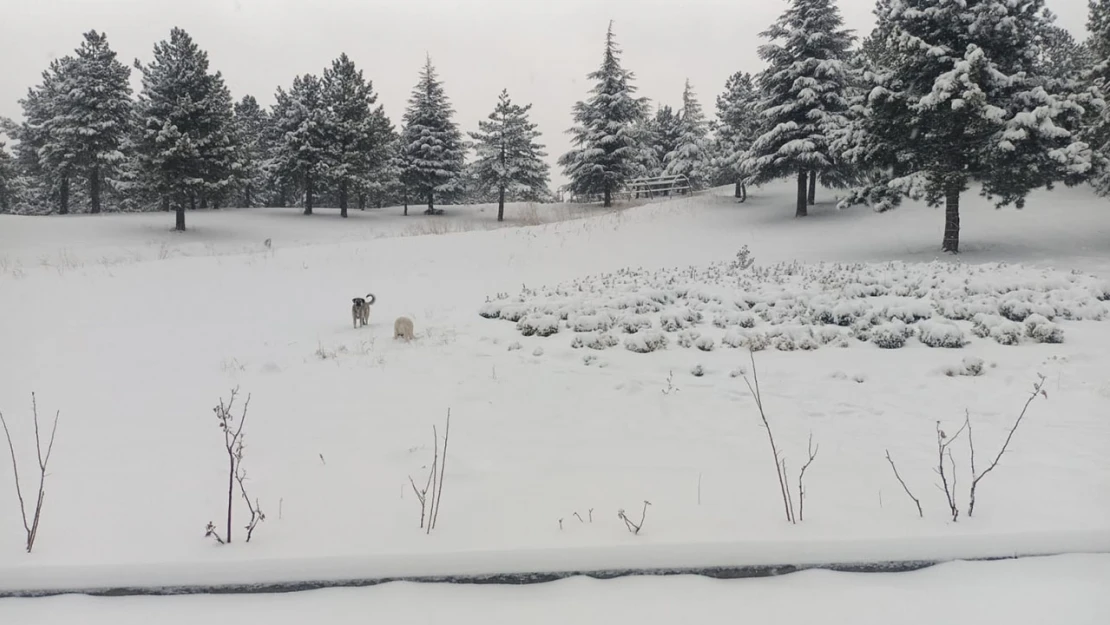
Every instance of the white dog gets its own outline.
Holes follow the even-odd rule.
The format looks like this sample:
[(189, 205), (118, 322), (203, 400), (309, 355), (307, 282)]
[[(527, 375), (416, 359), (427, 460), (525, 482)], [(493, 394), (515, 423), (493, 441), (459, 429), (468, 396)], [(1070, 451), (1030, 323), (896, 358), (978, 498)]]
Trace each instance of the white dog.
[(407, 317), (403, 316), (397, 318), (394, 325), (394, 339), (401, 338), (407, 341), (413, 340), (414, 336), (413, 321)]

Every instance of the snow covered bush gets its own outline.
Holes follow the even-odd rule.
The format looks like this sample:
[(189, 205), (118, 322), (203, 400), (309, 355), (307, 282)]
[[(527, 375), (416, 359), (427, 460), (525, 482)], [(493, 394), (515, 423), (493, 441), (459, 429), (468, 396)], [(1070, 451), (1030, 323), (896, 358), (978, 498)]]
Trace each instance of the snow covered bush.
[(685, 330), (678, 333), (676, 340), (678, 345), (683, 348), (692, 348), (700, 337), (700, 333), (696, 330)]
[(509, 345), (507, 349), (511, 352), (516, 351), (523, 349), (523, 345), (518, 342), (514, 342)]
[(547, 337), (558, 333), (560, 328), (560, 319), (554, 315), (542, 315), (544, 316), (534, 317), (526, 316), (518, 321), (517, 327), (523, 336), (532, 336)]
[(913, 330), (900, 321), (892, 321), (887, 323), (883, 323), (870, 329), (869, 336), (871, 342), (882, 349), (897, 349), (903, 347), (910, 336), (912, 336)]
[(968, 342), (963, 330), (953, 322), (941, 319), (930, 319), (917, 324), (918, 331), (917, 336), (922, 343), (930, 347), (939, 348), (960, 348), (965, 346)]
[(630, 351), (638, 353), (648, 353), (665, 349), (669, 341), (666, 334), (657, 330), (645, 330), (629, 336), (625, 339), (624, 346)]
[(581, 333), (574, 336), (571, 342), (571, 347), (576, 349), (584, 347), (595, 350), (603, 350), (620, 344), (619, 340), (611, 334), (602, 332), (604, 333)]
[(1035, 341), (1039, 343), (1059, 344), (1064, 342), (1064, 336), (1063, 331), (1060, 327), (1043, 316), (1035, 313), (1026, 318), (1025, 325), (1027, 335)]
[(694, 346), (701, 351), (707, 352), (714, 351), (716, 347), (716, 343), (712, 337), (704, 336), (697, 339)]
[[(631, 335), (654, 329), (678, 335), (674, 339), (683, 348), (695, 348), (701, 339), (734, 348), (806, 350), (828, 346), (848, 347), (856, 340), (893, 346), (914, 335), (921, 335), (922, 343), (940, 346), (966, 345), (965, 331), (951, 321), (968, 321), (973, 335), (1013, 346), (1031, 340), (1059, 340), (1059, 325), (1047, 326), (1034, 336), (1023, 321), (1035, 314), (1052, 321), (1105, 320), (1108, 316), (1106, 285), (1088, 275), (1001, 264), (974, 265), (940, 262), (921, 264), (895, 262), (878, 264), (791, 263), (742, 269), (733, 261), (705, 266), (654, 270), (626, 269), (550, 287), (524, 289), (515, 297), (500, 293), (478, 309), (481, 317), (514, 322), (525, 336), (546, 336), (562, 328), (589, 335), (576, 343), (579, 348), (592, 343), (611, 347), (607, 333)], [(558, 327), (550, 325), (553, 318), (564, 322)], [(710, 318), (713, 324), (697, 326)]]
[(701, 377), (705, 375), (705, 371), (702, 365), (698, 364), (691, 369), (691, 374), (696, 377)]
[(534, 351), (533, 352), (533, 356), (535, 357), (539, 357), (543, 356), (545, 352), (544, 351), (542, 347), (536, 347)]
[(983, 375), (985, 371), (985, 363), (981, 358), (968, 356), (964, 358), (959, 366), (949, 366), (944, 369), (944, 373), (949, 377), (956, 377), (960, 376), (975, 377)]

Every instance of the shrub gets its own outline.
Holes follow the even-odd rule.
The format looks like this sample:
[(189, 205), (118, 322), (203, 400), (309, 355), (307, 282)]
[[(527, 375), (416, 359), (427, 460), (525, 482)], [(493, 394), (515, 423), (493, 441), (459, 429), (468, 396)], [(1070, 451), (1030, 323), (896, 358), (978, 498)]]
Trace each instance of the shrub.
[(945, 375), (952, 377), (963, 376), (974, 377), (981, 376), (985, 370), (985, 363), (981, 358), (970, 356), (964, 358), (960, 366), (951, 366), (944, 368)]
[(937, 348), (959, 348), (965, 346), (968, 341), (962, 329), (954, 323), (946, 320), (938, 319), (922, 321), (918, 326), (918, 339), (927, 346)]
[(650, 318), (639, 314), (635, 314), (624, 317), (620, 320), (618, 324), (625, 333), (634, 334), (642, 330), (649, 329), (653, 326)]
[(669, 341), (665, 333), (655, 330), (646, 330), (627, 337), (624, 343), (627, 350), (639, 353), (648, 353), (665, 349)]
[(712, 337), (705, 336), (697, 339), (695, 343), (696, 348), (700, 350), (700, 351), (709, 352), (713, 351), (716, 347), (716, 343)]
[(663, 330), (667, 332), (676, 332), (686, 328), (689, 324), (683, 316), (676, 312), (665, 312), (660, 317), (660, 325)]
[(702, 365), (698, 364), (691, 369), (691, 374), (696, 377), (701, 377), (705, 375), (705, 371)]
[(555, 334), (559, 332), (560, 324), (560, 319), (554, 315), (543, 315), (536, 317), (525, 317), (519, 320), (517, 324), (517, 329), (525, 336), (534, 336), (547, 337)]
[(1060, 327), (1043, 316), (1035, 313), (1026, 318), (1025, 325), (1027, 335), (1035, 341), (1039, 343), (1058, 344), (1064, 342), (1064, 336), (1063, 331)]
[(687, 348), (692, 348), (700, 337), (700, 333), (696, 330), (685, 330), (677, 334), (677, 342), (680, 347)]
[(894, 321), (881, 324), (871, 329), (869, 333), (870, 341), (882, 349), (897, 349), (904, 346), (908, 337), (912, 335), (912, 329), (910, 329), (903, 323), (899, 321)]

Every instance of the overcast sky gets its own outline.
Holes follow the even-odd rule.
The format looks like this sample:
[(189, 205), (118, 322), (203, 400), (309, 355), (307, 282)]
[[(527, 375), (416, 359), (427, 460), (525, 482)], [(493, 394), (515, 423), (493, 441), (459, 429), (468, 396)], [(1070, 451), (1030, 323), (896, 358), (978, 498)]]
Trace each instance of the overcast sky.
[[(345, 51), (372, 81), (380, 101), (397, 126), (426, 53), (430, 54), (457, 112), (456, 119), (463, 131), (476, 130), (477, 122), (491, 112), (503, 87), (520, 103), (533, 103), (533, 115), (549, 151), (556, 184), (565, 180), (553, 161), (571, 145), (564, 131), (572, 125), (571, 106), (591, 88), (585, 76), (599, 65), (607, 22), (612, 18), (625, 67), (635, 72), (640, 93), (656, 103), (679, 105), (684, 81), (689, 78), (709, 115), (728, 75), (739, 70), (757, 72), (763, 67), (755, 51), (763, 41), (758, 35), (788, 6), (786, 0), (93, 0), (0, 0), (0, 116), (20, 118), (19, 101), (52, 59), (73, 52), (87, 29), (106, 31), (111, 46), (129, 66), (135, 58), (149, 63), (155, 41), (166, 39), (172, 26), (183, 27), (209, 55), (211, 68), (222, 72), (236, 100), (248, 93), (270, 106), (276, 86), (288, 86), (296, 74), (317, 73)], [(1062, 25), (1078, 37), (1085, 38), (1086, 0), (1047, 0)], [(862, 35), (871, 29), (874, 0), (840, 0), (846, 25)]]

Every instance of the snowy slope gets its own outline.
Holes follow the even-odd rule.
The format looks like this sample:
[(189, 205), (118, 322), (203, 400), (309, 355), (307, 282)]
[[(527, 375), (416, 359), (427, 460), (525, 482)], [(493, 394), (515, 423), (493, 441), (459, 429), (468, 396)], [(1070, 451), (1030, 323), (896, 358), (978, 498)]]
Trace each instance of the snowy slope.
[[(16, 438), (22, 467), (34, 467), (29, 411), (32, 389), (44, 417), (62, 411), (36, 553), (25, 555), (9, 471), (0, 470), (0, 565), (9, 577), (45, 565), (198, 564), (240, 560), (712, 542), (773, 541), (785, 560), (814, 542), (999, 535), (1023, 532), (1110, 532), (1110, 420), (1110, 322), (1062, 321), (1066, 342), (1010, 347), (980, 339), (963, 349), (880, 350), (865, 344), (807, 352), (762, 351), (757, 360), (767, 408), (792, 472), (800, 465), (810, 431), (822, 448), (806, 479), (805, 523), (786, 526), (767, 444), (747, 387), (728, 373), (747, 362), (746, 350), (606, 351), (589, 367), (567, 337), (521, 337), (514, 325), (478, 316), (486, 297), (632, 267), (682, 267), (729, 260), (746, 244), (759, 264), (787, 261), (865, 262), (935, 260), (943, 221), (938, 211), (910, 206), (885, 216), (819, 205), (805, 221), (793, 220), (788, 185), (756, 189), (746, 205), (708, 194), (580, 219), (581, 209), (555, 207), (540, 226), (488, 230), (489, 210), (457, 229), (425, 217), (401, 219), (399, 209), (304, 218), (293, 211), (260, 210), (189, 213), (196, 231), (174, 236), (168, 215), (0, 219), (0, 350), (0, 405)], [(1110, 206), (1078, 189), (1034, 195), (1025, 211), (999, 211), (967, 199), (964, 262), (1003, 261), (1110, 276)], [(996, 451), (1038, 373), (1047, 375), (1049, 398), (1035, 401), (1001, 466), (981, 485), (975, 518), (950, 523), (933, 472), (936, 420), (957, 428), (969, 410), (984, 454)], [(247, 432), (249, 485), (268, 515), (251, 544), (219, 548), (202, 538), (207, 521), (220, 521), (226, 486), (222, 442), (210, 409), (236, 385), (252, 396)], [(407, 476), (420, 480), (431, 457), (431, 429), (452, 409), (450, 453), (439, 527), (425, 536)], [(379, 296), (366, 329), (350, 327), (350, 298), (370, 291)], [(989, 363), (984, 376), (950, 378), (941, 373), (970, 355)], [(391, 341), (392, 320), (403, 313), (415, 319), (418, 340), (411, 345)], [(642, 534), (630, 535), (615, 515), (622, 507), (636, 517), (645, 498), (652, 502)], [(922, 520), (889, 471), (886, 448), (926, 510)], [(698, 379), (688, 373), (697, 363), (707, 372)], [(967, 471), (961, 444), (954, 459)]]

